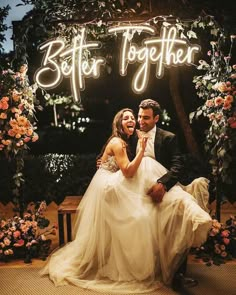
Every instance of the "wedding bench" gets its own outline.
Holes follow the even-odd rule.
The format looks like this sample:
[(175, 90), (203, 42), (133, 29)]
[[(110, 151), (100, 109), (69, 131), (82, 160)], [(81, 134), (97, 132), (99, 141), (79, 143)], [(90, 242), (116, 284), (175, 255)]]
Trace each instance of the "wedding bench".
[(75, 213), (78, 206), (83, 196), (66, 196), (63, 202), (59, 205), (58, 210), (58, 217), (59, 237), (59, 246), (63, 245), (65, 243), (64, 228), (64, 215), (66, 215), (66, 224), (67, 236), (67, 240), (68, 242), (72, 240), (72, 233), (71, 218), (71, 214)]

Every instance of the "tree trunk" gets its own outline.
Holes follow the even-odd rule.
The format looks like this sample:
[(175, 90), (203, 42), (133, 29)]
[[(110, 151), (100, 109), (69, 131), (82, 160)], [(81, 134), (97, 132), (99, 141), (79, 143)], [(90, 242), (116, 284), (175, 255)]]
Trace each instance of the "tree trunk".
[(200, 156), (199, 149), (191, 128), (190, 123), (185, 111), (182, 101), (179, 88), (179, 71), (178, 67), (172, 67), (169, 72), (170, 77), (169, 79), (169, 83), (170, 91), (176, 111), (181, 127), (183, 131), (188, 150), (190, 152), (198, 157)]

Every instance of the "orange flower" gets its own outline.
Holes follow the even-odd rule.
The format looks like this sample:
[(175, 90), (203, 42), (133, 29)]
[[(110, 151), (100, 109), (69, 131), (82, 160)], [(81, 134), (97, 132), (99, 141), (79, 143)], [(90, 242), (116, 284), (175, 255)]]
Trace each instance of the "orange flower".
[(219, 106), (224, 103), (224, 99), (223, 98), (219, 96), (220, 97), (216, 97), (214, 101), (215, 105), (215, 106)]
[(33, 130), (32, 129), (28, 129), (26, 132), (27, 137), (28, 136), (31, 136), (33, 134)]
[(13, 90), (12, 93), (12, 99), (16, 102), (18, 102), (21, 98), (21, 93), (17, 92), (19, 91)]
[(9, 101), (9, 97), (5, 96), (6, 97), (2, 97), (1, 101), (4, 102), (5, 102)]
[(32, 138), (32, 142), (34, 142), (38, 140), (39, 138), (38, 134), (34, 133), (34, 136)]
[(223, 105), (223, 109), (226, 110), (231, 109), (231, 105), (232, 107), (231, 103), (225, 100)]
[(26, 128), (24, 127), (20, 127), (19, 129), (19, 133), (22, 135), (26, 134)]
[(231, 95), (226, 95), (225, 97), (225, 101), (229, 102), (230, 103), (234, 102), (233, 101), (233, 96)]
[(220, 92), (224, 92), (228, 91), (228, 88), (225, 82), (220, 82), (218, 85), (218, 89)]
[(7, 119), (7, 114), (5, 113), (0, 113), (0, 119)]
[(18, 124), (16, 120), (15, 119), (11, 119), (9, 123), (11, 127), (18, 126)]
[(8, 105), (7, 101), (0, 101), (0, 109), (5, 110), (7, 110), (9, 107), (9, 103)]
[(20, 124), (18, 125), (25, 126), (28, 120), (27, 119), (27, 118), (23, 116), (19, 116), (17, 119), (17, 122)]
[(3, 138), (2, 143), (3, 144), (7, 146), (11, 144), (11, 140), (4, 140)]

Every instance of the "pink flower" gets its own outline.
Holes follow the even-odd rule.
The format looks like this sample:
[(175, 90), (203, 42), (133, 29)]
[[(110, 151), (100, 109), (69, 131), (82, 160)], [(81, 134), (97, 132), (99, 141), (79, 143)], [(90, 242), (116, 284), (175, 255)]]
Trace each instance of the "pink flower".
[(212, 113), (208, 115), (209, 120), (211, 121), (215, 119), (215, 113)]
[(18, 230), (14, 232), (13, 235), (14, 238), (19, 238), (21, 234), (22, 233)]
[(234, 117), (230, 117), (228, 120), (228, 123), (231, 128), (236, 128), (236, 116), (232, 116)]
[(215, 228), (212, 228), (209, 235), (212, 236), (214, 236), (218, 234), (219, 233), (219, 229)]
[(5, 250), (4, 253), (4, 255), (9, 256), (7, 255), (11, 255), (11, 251), (7, 250)]
[(226, 257), (227, 256), (227, 252), (223, 251), (221, 254), (222, 257)]
[(221, 232), (221, 236), (227, 238), (228, 237), (230, 232), (228, 231), (230, 230), (225, 230)]
[(34, 133), (34, 136), (32, 138), (32, 142), (34, 142), (38, 140), (39, 138), (38, 134)]
[(22, 140), (26, 143), (28, 142), (32, 139), (30, 137), (26, 137)]
[(25, 243), (23, 239), (21, 239), (16, 242), (18, 243), (14, 243), (14, 245), (12, 246), (17, 247), (22, 247)]
[(214, 105), (214, 101), (211, 99), (206, 101), (206, 106), (209, 107), (213, 107)]
[(12, 137), (14, 137), (16, 134), (14, 130), (13, 129), (9, 129), (8, 131), (8, 135)]
[(6, 236), (3, 241), (6, 246), (9, 246), (11, 242)]
[(220, 245), (220, 249), (223, 250), (227, 249), (226, 248), (225, 245)]
[(221, 113), (217, 113), (216, 116), (216, 120), (219, 121), (223, 118), (223, 114)]
[(228, 245), (230, 243), (230, 239), (226, 238), (223, 238), (223, 241), (225, 245)]
[(216, 248), (214, 252), (217, 254), (220, 254), (221, 252), (222, 251), (218, 248)]

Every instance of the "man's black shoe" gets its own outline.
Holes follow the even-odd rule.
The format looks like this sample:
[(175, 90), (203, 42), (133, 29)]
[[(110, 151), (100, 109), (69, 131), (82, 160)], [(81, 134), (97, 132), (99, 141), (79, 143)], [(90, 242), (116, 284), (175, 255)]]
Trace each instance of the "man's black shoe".
[(194, 279), (189, 277), (185, 277), (182, 273), (177, 273), (179, 274), (176, 274), (172, 282), (172, 287), (174, 291), (179, 291), (183, 290), (187, 288), (191, 288), (196, 286), (198, 285), (198, 281)]

